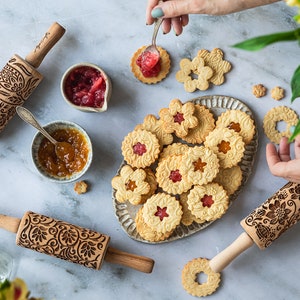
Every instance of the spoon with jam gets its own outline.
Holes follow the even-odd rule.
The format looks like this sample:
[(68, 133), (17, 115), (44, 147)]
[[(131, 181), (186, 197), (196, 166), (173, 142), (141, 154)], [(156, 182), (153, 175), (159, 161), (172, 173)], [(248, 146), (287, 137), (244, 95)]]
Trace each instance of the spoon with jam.
[(75, 156), (75, 152), (73, 147), (70, 143), (63, 141), (58, 141), (53, 138), (38, 122), (31, 112), (25, 108), (21, 106), (17, 106), (16, 109), (17, 113), (20, 117), (22, 119), (26, 122), (34, 127), (39, 130), (40, 133), (45, 137), (52, 143), (55, 145), (55, 153), (58, 158), (63, 161), (68, 162), (74, 161)]

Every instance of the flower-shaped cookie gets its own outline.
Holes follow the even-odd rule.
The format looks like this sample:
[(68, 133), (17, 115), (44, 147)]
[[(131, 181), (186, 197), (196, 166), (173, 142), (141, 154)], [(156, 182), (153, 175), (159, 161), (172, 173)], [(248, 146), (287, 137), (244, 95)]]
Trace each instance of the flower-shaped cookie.
[(134, 205), (142, 204), (143, 200), (143, 196), (150, 192), (150, 186), (148, 182), (146, 182), (146, 172), (142, 169), (134, 169), (128, 165), (124, 165), (120, 171), (120, 175), (113, 177), (111, 182), (112, 186), (116, 191), (115, 196), (118, 202), (123, 203), (127, 201)]
[(183, 137), (187, 135), (190, 128), (196, 127), (198, 123), (198, 119), (194, 115), (195, 108), (193, 102), (188, 102), (184, 104), (178, 99), (173, 99), (170, 103), (168, 108), (163, 108), (159, 111), (159, 115), (163, 123), (163, 129), (168, 133), (175, 133), (177, 137)]
[(180, 70), (176, 74), (176, 78), (178, 82), (184, 83), (184, 89), (188, 92), (193, 92), (197, 89), (202, 90), (207, 90), (209, 87), (209, 80), (213, 75), (213, 70), (209, 66), (205, 66), (204, 58), (196, 57), (191, 61), (185, 58), (180, 61)]

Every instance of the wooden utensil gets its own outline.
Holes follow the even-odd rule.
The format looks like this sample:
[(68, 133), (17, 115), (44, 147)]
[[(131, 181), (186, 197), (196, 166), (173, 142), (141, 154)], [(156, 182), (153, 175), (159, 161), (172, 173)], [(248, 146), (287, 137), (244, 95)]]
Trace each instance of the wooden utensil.
[[(299, 221), (300, 217), (300, 184), (289, 182), (269, 198), (260, 206), (257, 208), (244, 219), (241, 221), (241, 225), (245, 231), (230, 245), (210, 260), (208, 264), (212, 272), (219, 273), (235, 259), (239, 255), (247, 249), (251, 247), (254, 243), (262, 250), (268, 247), (288, 229)], [(199, 289), (199, 293), (201, 293), (201, 284), (197, 288)], [(202, 293), (201, 296), (205, 296), (209, 294)], [(215, 288), (217, 290), (218, 283)]]
[(108, 235), (102, 234), (95, 231), (74, 225), (42, 215), (34, 213), (29, 211), (20, 219), (4, 215), (0, 215), (0, 227), (16, 234), (16, 244), (20, 246), (59, 258), (83, 265), (87, 267), (99, 270), (104, 259), (109, 262), (119, 264), (146, 273), (151, 273), (155, 262), (149, 258), (128, 253), (108, 246), (110, 239)]
[(15, 114), (16, 110), (16, 106), (20, 106), (25, 102), (42, 80), (43, 76), (36, 70), (40, 65), (44, 58), (51, 49), (60, 39), (65, 34), (65, 29), (59, 24), (56, 21), (47, 31), (37, 46), (26, 56), (25, 60), (16, 54), (11, 58), (0, 72), (0, 132), (2, 131), (9, 121)]

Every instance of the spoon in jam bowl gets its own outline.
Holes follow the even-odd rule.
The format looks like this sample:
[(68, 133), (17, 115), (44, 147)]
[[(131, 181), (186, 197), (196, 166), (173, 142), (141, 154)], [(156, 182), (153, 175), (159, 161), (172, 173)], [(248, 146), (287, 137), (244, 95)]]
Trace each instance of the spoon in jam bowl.
[(74, 161), (75, 156), (75, 152), (73, 147), (70, 143), (63, 141), (61, 142), (54, 139), (38, 122), (31, 112), (25, 108), (21, 106), (17, 106), (16, 109), (17, 113), (20, 117), (22, 119), (26, 122), (34, 127), (39, 130), (40, 133), (45, 137), (52, 143), (55, 145), (55, 153), (59, 159), (66, 162), (66, 163)]

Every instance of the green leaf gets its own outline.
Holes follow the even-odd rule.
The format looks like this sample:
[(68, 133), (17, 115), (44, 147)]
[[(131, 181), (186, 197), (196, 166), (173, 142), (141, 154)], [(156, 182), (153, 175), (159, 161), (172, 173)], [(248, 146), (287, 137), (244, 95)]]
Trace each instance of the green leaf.
[(293, 102), (296, 98), (300, 97), (300, 64), (297, 69), (295, 71), (291, 80), (291, 84), (292, 94), (291, 102)]
[(291, 136), (288, 141), (291, 143), (295, 138), (296, 136), (300, 134), (300, 120), (299, 120), (292, 135)]
[(276, 33), (268, 35), (265, 35), (249, 39), (242, 42), (236, 44), (231, 47), (233, 47), (245, 50), (252, 51), (256, 51), (260, 50), (269, 45), (273, 43), (287, 41), (294, 41), (299, 40), (300, 42), (300, 28), (298, 28), (292, 31)]

